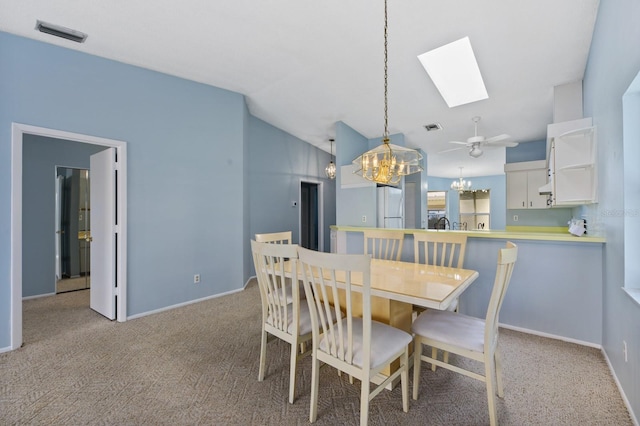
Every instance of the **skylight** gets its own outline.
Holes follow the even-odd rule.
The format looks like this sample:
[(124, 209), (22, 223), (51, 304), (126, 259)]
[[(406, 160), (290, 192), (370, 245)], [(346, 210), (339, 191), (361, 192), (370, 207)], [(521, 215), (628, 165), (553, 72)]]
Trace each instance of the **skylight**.
[(419, 55), (418, 58), (450, 108), (488, 98), (487, 93), (469, 38), (466, 37)]

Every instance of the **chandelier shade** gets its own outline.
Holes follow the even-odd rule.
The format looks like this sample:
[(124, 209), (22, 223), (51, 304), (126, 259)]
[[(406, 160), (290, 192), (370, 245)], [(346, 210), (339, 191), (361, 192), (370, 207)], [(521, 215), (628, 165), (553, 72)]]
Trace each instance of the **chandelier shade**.
[(389, 143), (389, 139), (385, 138), (382, 144), (375, 148), (364, 153), (352, 162), (356, 167), (355, 173), (371, 181), (384, 184), (399, 184), (403, 176), (419, 172), (423, 170), (421, 164), (422, 155), (417, 151)]
[(399, 184), (404, 176), (419, 172), (423, 170), (421, 163), (422, 156), (418, 151), (389, 143), (388, 118), (388, 34), (387, 0), (384, 4), (384, 124), (383, 143), (379, 146), (364, 153), (351, 162), (355, 167), (354, 173), (363, 177), (364, 179), (378, 183), (395, 185)]

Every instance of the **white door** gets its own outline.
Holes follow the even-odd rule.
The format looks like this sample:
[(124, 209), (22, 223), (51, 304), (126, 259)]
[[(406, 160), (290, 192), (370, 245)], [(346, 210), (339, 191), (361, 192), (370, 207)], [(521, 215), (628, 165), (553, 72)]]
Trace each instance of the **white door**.
[(115, 198), (116, 170), (115, 163), (117, 151), (113, 148), (109, 148), (91, 156), (90, 161), (90, 201), (91, 209), (90, 213), (91, 233), (91, 254), (90, 267), (91, 275), (90, 308), (110, 319), (116, 319), (116, 270), (116, 245)]

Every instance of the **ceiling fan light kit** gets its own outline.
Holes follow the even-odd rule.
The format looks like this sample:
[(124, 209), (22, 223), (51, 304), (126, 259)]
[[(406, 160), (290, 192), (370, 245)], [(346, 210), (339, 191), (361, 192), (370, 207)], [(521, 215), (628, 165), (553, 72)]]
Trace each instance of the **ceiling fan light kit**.
[(481, 144), (477, 143), (475, 143), (470, 147), (469, 151), (469, 155), (474, 158), (476, 158), (480, 157), (483, 153), (479, 146)]
[[(474, 158), (480, 157), (483, 153), (482, 147), (514, 147), (518, 145), (518, 143), (511, 140), (511, 136), (507, 134), (503, 134), (488, 138), (483, 137), (485, 136), (478, 135), (478, 123), (482, 118), (478, 116), (471, 118), (474, 123), (474, 136), (468, 138), (466, 142), (450, 141), (453, 144), (464, 145), (468, 150), (469, 155)], [(465, 148), (462, 147), (458, 148), (454, 148), (439, 152), (442, 153), (459, 150)]]

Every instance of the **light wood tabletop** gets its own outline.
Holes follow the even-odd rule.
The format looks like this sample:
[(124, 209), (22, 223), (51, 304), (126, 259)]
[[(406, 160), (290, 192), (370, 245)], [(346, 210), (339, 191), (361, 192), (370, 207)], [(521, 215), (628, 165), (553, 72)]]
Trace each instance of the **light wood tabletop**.
[[(445, 310), (479, 276), (478, 271), (458, 268), (418, 264), (410, 262), (395, 261), (376, 259), (371, 260), (371, 295), (408, 304), (421, 306), (432, 309)], [(361, 277), (354, 273), (353, 280), (354, 285), (361, 284)], [(286, 265), (284, 270), (289, 271), (290, 267)], [(338, 275), (337, 280), (343, 281)]]
[(457, 268), (419, 264), (410, 262), (394, 261), (372, 259), (371, 268), (371, 291), (373, 295), (428, 308), (443, 310), (448, 308), (451, 303), (467, 288), (472, 284), (479, 275), (477, 271)]

